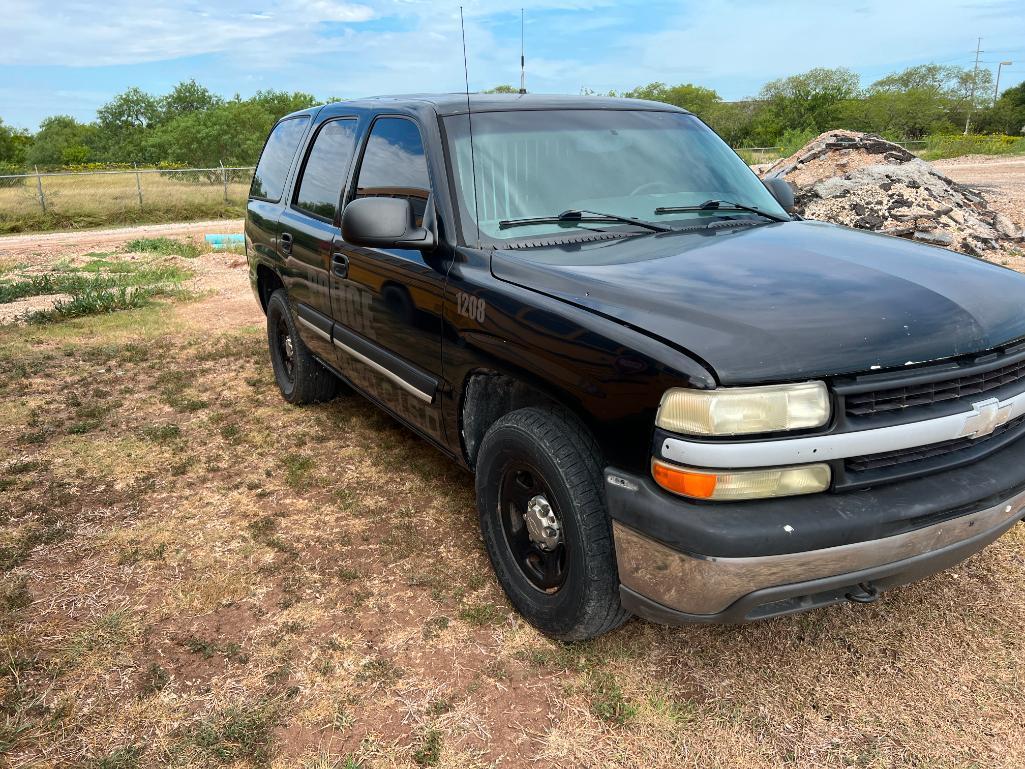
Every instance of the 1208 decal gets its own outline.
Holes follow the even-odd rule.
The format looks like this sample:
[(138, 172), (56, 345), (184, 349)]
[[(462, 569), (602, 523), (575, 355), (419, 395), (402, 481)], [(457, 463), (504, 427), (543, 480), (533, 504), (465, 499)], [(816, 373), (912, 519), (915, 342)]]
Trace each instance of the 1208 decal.
[(486, 308), (486, 304), (485, 300), (462, 292), (457, 292), (456, 297), (458, 314), (480, 323), (484, 323)]

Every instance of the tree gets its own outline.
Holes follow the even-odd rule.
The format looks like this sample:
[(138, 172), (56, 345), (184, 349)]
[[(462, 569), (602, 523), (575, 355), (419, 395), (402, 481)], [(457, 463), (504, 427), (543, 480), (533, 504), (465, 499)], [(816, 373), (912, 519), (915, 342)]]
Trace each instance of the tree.
[(30, 165), (53, 166), (84, 162), (90, 158), (94, 151), (97, 137), (97, 129), (94, 125), (82, 124), (69, 115), (58, 115), (44, 119), (40, 125), (40, 129), (26, 153), (26, 163)]
[(873, 83), (867, 90), (866, 108), (877, 131), (895, 133), (902, 138), (916, 139), (931, 133), (956, 131), (963, 126), (969, 109), (978, 110), (985, 105), (992, 90), (992, 75), (987, 69), (981, 69), (976, 73), (972, 69), (934, 64), (923, 64), (893, 73)]
[(815, 68), (804, 73), (768, 82), (762, 88), (759, 97), (765, 104), (765, 112), (759, 116), (762, 130), (769, 128), (778, 136), (788, 129), (821, 132), (837, 127), (837, 119), (842, 111), (842, 105), (858, 98), (861, 94), (859, 78), (853, 71), (843, 68)]
[(775, 135), (759, 142), (753, 134), (754, 122), (765, 107), (761, 102), (754, 100), (746, 100), (734, 102), (720, 102), (713, 106), (708, 115), (702, 115), (703, 119), (729, 144), (734, 147), (758, 145), (764, 146), (775, 143)]
[(97, 144), (98, 154), (105, 160), (121, 162), (135, 162), (143, 160), (142, 149), (146, 130), (160, 119), (159, 100), (135, 86), (116, 96), (97, 110), (98, 139)]
[(154, 129), (146, 141), (146, 156), (166, 162), (213, 167), (222, 162), (226, 165), (253, 165), (257, 159), (271, 127), (280, 115), (270, 112), (262, 102), (232, 100), (211, 108), (186, 113)]
[(5, 125), (0, 118), (0, 165), (19, 167), (24, 164), (26, 152), (31, 143), (32, 139), (28, 132)]
[(169, 93), (158, 100), (159, 114), (159, 122), (167, 122), (185, 114), (210, 109), (223, 103), (223, 99), (192, 79), (188, 81), (182, 81)]
[(501, 84), (492, 88), (484, 90), (482, 93), (489, 94), (515, 94), (519, 93), (518, 89), (508, 84)]
[(97, 110), (97, 122), (102, 130), (118, 133), (146, 127), (155, 121), (159, 116), (158, 100), (136, 87), (132, 87), (112, 99)]
[(688, 110), (703, 118), (710, 114), (721, 101), (716, 91), (689, 83), (669, 86), (661, 82), (654, 82), (647, 85), (638, 87), (618, 95), (623, 97), (650, 100), (671, 104)]
[(275, 120), (289, 113), (311, 107), (318, 103), (316, 97), (311, 94), (303, 92), (294, 92), (290, 93), (282, 91), (262, 90), (256, 92), (251, 98), (246, 101), (260, 107), (273, 116)]
[(988, 130), (1015, 136), (1025, 134), (1025, 82), (1016, 86), (1006, 89), (990, 110), (984, 115), (980, 115), (980, 125)]

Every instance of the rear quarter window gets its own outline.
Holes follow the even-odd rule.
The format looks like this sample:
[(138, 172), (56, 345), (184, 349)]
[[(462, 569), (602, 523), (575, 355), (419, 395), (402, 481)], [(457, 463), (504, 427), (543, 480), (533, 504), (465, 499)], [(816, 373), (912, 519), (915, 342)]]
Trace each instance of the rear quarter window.
[(268, 138), (254, 175), (249, 196), (273, 202), (279, 201), (283, 193), (284, 186), (290, 166), (308, 122), (309, 117), (304, 116), (282, 120), (276, 125)]

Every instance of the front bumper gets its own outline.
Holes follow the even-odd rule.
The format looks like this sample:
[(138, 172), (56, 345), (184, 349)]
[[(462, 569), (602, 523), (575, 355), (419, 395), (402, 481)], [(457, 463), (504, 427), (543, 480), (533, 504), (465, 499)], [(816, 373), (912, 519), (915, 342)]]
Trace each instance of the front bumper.
[[(847, 600), (871, 600), (878, 592), (947, 569), (988, 545), (1025, 516), (1025, 440), (986, 461), (943, 474), (862, 492), (729, 504), (695, 504), (664, 493), (649, 479), (608, 468), (606, 490), (612, 517), (623, 604), (635, 614), (663, 623), (706, 622), (746, 622)], [(930, 493), (930, 498), (910, 500), (916, 493)]]

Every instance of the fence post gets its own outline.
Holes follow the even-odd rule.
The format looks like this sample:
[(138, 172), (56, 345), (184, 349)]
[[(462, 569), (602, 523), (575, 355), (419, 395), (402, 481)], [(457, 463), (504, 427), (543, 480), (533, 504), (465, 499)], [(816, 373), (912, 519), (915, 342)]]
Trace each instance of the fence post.
[(135, 174), (137, 185), (137, 190), (140, 209), (144, 208), (143, 207), (143, 196), (141, 186), (141, 181), (139, 171), (138, 173), (137, 163), (133, 163), (133, 167), (135, 168)]
[(37, 178), (37, 187), (39, 199), (43, 213), (47, 212), (45, 197), (43, 190), (41, 179), (41, 176), (38, 170), (38, 166), (34, 166)]
[(223, 187), (223, 192), (224, 202), (228, 202), (228, 187), (226, 171), (222, 160), (219, 163), (221, 170), (222, 179)]

